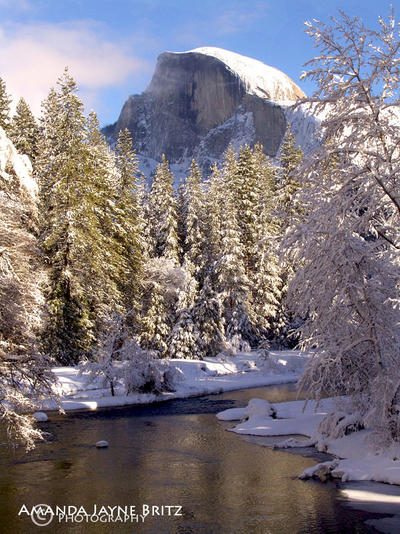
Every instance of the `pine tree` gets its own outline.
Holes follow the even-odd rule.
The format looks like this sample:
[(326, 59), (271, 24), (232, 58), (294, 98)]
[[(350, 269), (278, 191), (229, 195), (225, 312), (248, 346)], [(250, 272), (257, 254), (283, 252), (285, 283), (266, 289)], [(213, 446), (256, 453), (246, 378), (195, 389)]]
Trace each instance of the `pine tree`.
[(290, 124), (288, 124), (286, 132), (280, 148), (279, 165), (279, 184), (277, 193), (279, 201), (279, 206), (281, 213), (282, 223), (285, 228), (290, 224), (290, 219), (299, 213), (300, 209), (295, 203), (294, 193), (300, 188), (299, 182), (296, 178), (296, 172), (302, 161), (304, 156), (302, 149), (297, 145), (295, 136), (291, 130)]
[(219, 353), (222, 349), (225, 338), (224, 328), (221, 305), (216, 293), (213, 290), (209, 278), (206, 278), (202, 288), (198, 295), (192, 311), (193, 321), (199, 333), (198, 340), (198, 354), (202, 357), (214, 356)]
[(149, 189), (147, 179), (143, 173), (139, 172), (137, 179), (137, 199), (139, 210), (139, 232), (142, 239), (142, 248), (143, 262), (147, 262), (154, 247), (151, 232), (151, 215), (150, 210)]
[(75, 94), (76, 84), (66, 71), (58, 82), (59, 91), (52, 90), (44, 104), (43, 131), (37, 163), (37, 169), (41, 184), (40, 196), (41, 200), (41, 245), (49, 267), (50, 281), (47, 297), (50, 309), (50, 321), (44, 337), (45, 347), (62, 363), (76, 362), (81, 357), (88, 354), (102, 323), (112, 309), (120, 311), (120, 293), (111, 267), (117, 264), (114, 245), (110, 230), (115, 212), (113, 200), (113, 180), (115, 171), (113, 160), (98, 130), (97, 119), (92, 114), (88, 125), (83, 113), (83, 105)]
[(6, 85), (3, 79), (0, 76), (0, 126), (7, 134), (10, 126), (10, 105), (12, 100), (6, 89)]
[(167, 342), (168, 348), (168, 357), (182, 359), (196, 359), (201, 358), (199, 349), (200, 337), (199, 332), (194, 323), (189, 310), (185, 309), (180, 313), (179, 318), (172, 330)]
[(186, 191), (185, 184), (181, 181), (178, 188), (177, 193), (176, 205), (177, 221), (177, 236), (178, 240), (179, 262), (181, 266), (184, 261), (184, 256), (186, 251), (187, 233), (187, 220), (188, 212)]
[(185, 246), (184, 266), (201, 286), (205, 274), (204, 249), (206, 245), (205, 208), (205, 204), (204, 193), (202, 185), (202, 175), (197, 163), (193, 159), (190, 169), (190, 173), (186, 181), (187, 215), (186, 229), (187, 235)]
[(178, 263), (179, 259), (177, 228), (176, 205), (174, 194), (173, 184), (174, 180), (167, 161), (163, 154), (162, 163), (158, 165), (153, 181), (150, 192), (150, 206), (151, 230), (154, 243), (153, 257), (164, 257)]
[(151, 291), (149, 301), (148, 308), (145, 315), (142, 320), (142, 332), (140, 338), (140, 343), (143, 349), (156, 351), (161, 357), (164, 357), (168, 348), (167, 341), (170, 331), (170, 327), (167, 323), (167, 317), (166, 306), (164, 296), (161, 292), (161, 286), (154, 282), (150, 290)]
[(232, 190), (229, 186), (231, 177), (228, 170), (231, 164), (229, 152), (225, 162), (225, 173), (222, 177), (225, 188), (222, 216), (220, 223), (220, 250), (213, 266), (213, 273), (215, 288), (221, 301), (226, 335), (227, 339), (233, 340), (237, 349), (242, 347), (242, 338), (249, 339), (251, 330), (248, 319), (248, 280), (245, 270), (245, 257), (244, 248), (240, 238), (240, 233)]
[(257, 172), (257, 185), (254, 190), (257, 196), (256, 215), (254, 227), (254, 239), (253, 251), (254, 265), (249, 275), (251, 295), (251, 320), (259, 342), (266, 337), (273, 343), (280, 343), (285, 333), (286, 316), (283, 307), (284, 290), (286, 277), (284, 267), (279, 257), (278, 240), (281, 230), (281, 220), (276, 206), (277, 172), (269, 160), (264, 154), (260, 145), (255, 145), (253, 152), (253, 159)]
[(22, 97), (17, 105), (15, 114), (12, 119), (9, 130), (9, 135), (18, 151), (22, 154), (28, 155), (33, 166), (38, 152), (39, 132), (39, 128), (33, 115), (28, 105)]
[[(120, 132), (115, 150), (117, 167), (119, 171), (119, 188), (116, 200), (116, 223), (117, 228), (116, 239), (120, 249), (119, 259), (121, 274), (119, 283), (126, 305), (126, 310), (139, 309), (138, 301), (141, 282), (145, 246), (142, 233), (144, 223), (138, 196), (138, 160), (133, 148), (132, 138), (128, 129)], [(130, 321), (137, 315), (130, 312)]]
[(229, 178), (229, 182), (233, 193), (233, 201), (235, 206), (240, 234), (240, 239), (243, 247), (244, 259), (244, 265), (247, 276), (255, 269), (254, 247), (256, 238), (256, 228), (258, 220), (258, 207), (260, 202), (259, 185), (259, 176), (257, 167), (252, 149), (247, 145), (241, 148), (237, 163), (236, 168)]

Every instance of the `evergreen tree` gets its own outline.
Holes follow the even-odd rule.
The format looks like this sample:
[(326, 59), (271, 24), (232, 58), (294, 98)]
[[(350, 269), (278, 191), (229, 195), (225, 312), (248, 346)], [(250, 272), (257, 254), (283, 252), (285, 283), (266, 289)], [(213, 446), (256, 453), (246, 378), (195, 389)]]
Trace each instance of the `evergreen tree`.
[(259, 191), (260, 183), (258, 170), (252, 149), (246, 144), (240, 151), (236, 167), (228, 179), (233, 193), (233, 200), (237, 214), (236, 216), (240, 233), (240, 239), (243, 247), (244, 259), (244, 267), (248, 278), (255, 267), (254, 248), (256, 237), (256, 229), (258, 221), (258, 207), (260, 203), (260, 196)]
[[(141, 282), (144, 252), (145, 248), (142, 232), (144, 222), (141, 218), (141, 209), (138, 196), (138, 160), (133, 148), (132, 138), (128, 129), (120, 132), (116, 147), (116, 161), (119, 172), (119, 188), (116, 200), (116, 223), (117, 231), (116, 236), (117, 244), (120, 248), (119, 260), (121, 273), (119, 283), (128, 310), (139, 309), (138, 299)], [(130, 318), (131, 322), (136, 315), (131, 312)]]
[(282, 223), (286, 228), (290, 223), (290, 219), (299, 213), (299, 207), (296, 207), (294, 195), (300, 187), (300, 183), (296, 177), (296, 173), (303, 159), (304, 155), (301, 147), (297, 146), (295, 134), (291, 131), (290, 123), (288, 124), (286, 132), (280, 148), (279, 165), (279, 184), (277, 193), (279, 201), (279, 205), (281, 213)]
[(209, 278), (206, 278), (202, 288), (197, 297), (192, 313), (193, 317), (193, 321), (199, 333), (198, 340), (198, 353), (201, 357), (214, 356), (219, 353), (222, 349), (225, 337), (221, 305), (216, 293), (213, 290)]
[(177, 236), (178, 240), (179, 262), (182, 265), (184, 261), (184, 256), (186, 251), (187, 233), (187, 223), (188, 209), (187, 204), (186, 189), (183, 181), (181, 181), (177, 192), (176, 206), (177, 220)]
[(7, 134), (10, 126), (10, 105), (12, 101), (11, 97), (7, 92), (6, 85), (3, 79), (0, 76), (0, 126)]
[(167, 313), (165, 300), (159, 284), (154, 283), (151, 288), (148, 308), (146, 313), (142, 320), (142, 332), (140, 338), (140, 343), (143, 349), (156, 351), (161, 357), (166, 356), (167, 346), (167, 340), (170, 332), (170, 328), (167, 322)]
[(44, 336), (45, 347), (62, 363), (76, 362), (81, 357), (88, 354), (95, 338), (110, 310), (120, 311), (121, 298), (112, 268), (116, 264), (115, 241), (109, 237), (115, 213), (113, 198), (113, 182), (115, 170), (112, 159), (98, 130), (97, 118), (92, 114), (88, 125), (83, 113), (83, 105), (75, 94), (76, 84), (66, 71), (58, 82), (59, 91), (52, 90), (44, 104), (43, 131), (37, 163), (37, 169), (41, 183), (41, 245), (49, 267), (50, 283), (47, 297), (50, 309), (50, 320)]
[(194, 323), (189, 310), (185, 309), (180, 313), (179, 318), (172, 330), (167, 343), (168, 345), (168, 357), (183, 359), (196, 359), (201, 358), (199, 349), (200, 339), (200, 334)]
[[(237, 220), (232, 191), (228, 186), (225, 190), (225, 199), (223, 208), (223, 217), (220, 223), (220, 239), (221, 247), (217, 258), (213, 267), (215, 284), (215, 288), (221, 301), (226, 335), (227, 339), (234, 341), (237, 348), (241, 348), (241, 338), (250, 339), (250, 326), (248, 320), (248, 279), (245, 272), (244, 253), (244, 248), (240, 238), (240, 232)], [(225, 175), (225, 179), (229, 184), (229, 175)]]
[(39, 128), (33, 115), (28, 105), (22, 97), (17, 105), (15, 114), (12, 119), (9, 130), (9, 135), (18, 151), (22, 154), (28, 155), (33, 166), (38, 152), (39, 132)]
[(173, 186), (174, 179), (164, 154), (162, 158), (162, 163), (158, 165), (153, 181), (150, 192), (150, 206), (151, 228), (152, 236), (154, 243), (153, 257), (164, 257), (178, 263), (179, 259), (177, 228), (176, 203)]
[(205, 273), (204, 252), (206, 238), (205, 233), (206, 232), (204, 206), (205, 202), (202, 184), (202, 175), (197, 163), (193, 159), (190, 169), (190, 173), (186, 181), (187, 215), (186, 230), (187, 236), (185, 244), (185, 256), (184, 263), (185, 267), (201, 286), (203, 277)]
[(257, 199), (255, 223), (253, 227), (253, 251), (254, 265), (249, 274), (251, 295), (251, 320), (257, 337), (259, 341), (266, 337), (273, 343), (280, 343), (284, 334), (286, 317), (282, 307), (286, 277), (283, 266), (280, 261), (277, 246), (278, 240), (281, 230), (281, 221), (276, 206), (277, 172), (263, 152), (261, 145), (255, 145), (253, 152), (253, 160), (257, 170), (257, 183), (255, 189)]
[(205, 197), (204, 224), (207, 241), (203, 251), (203, 257), (201, 261), (205, 266), (205, 272), (204, 277), (210, 276), (210, 282), (214, 288), (214, 278), (212, 272), (213, 267), (219, 256), (222, 243), (221, 238), (222, 234), (221, 230), (221, 226), (224, 215), (225, 189), (226, 185), (223, 179), (223, 175), (217, 165), (218, 164), (214, 164), (211, 175), (208, 181), (207, 188), (207, 193)]
[(142, 239), (142, 246), (143, 262), (148, 261), (150, 255), (154, 248), (154, 244), (152, 239), (151, 224), (150, 202), (149, 199), (149, 191), (147, 179), (143, 173), (139, 172), (137, 179), (137, 199), (139, 210), (139, 232)]

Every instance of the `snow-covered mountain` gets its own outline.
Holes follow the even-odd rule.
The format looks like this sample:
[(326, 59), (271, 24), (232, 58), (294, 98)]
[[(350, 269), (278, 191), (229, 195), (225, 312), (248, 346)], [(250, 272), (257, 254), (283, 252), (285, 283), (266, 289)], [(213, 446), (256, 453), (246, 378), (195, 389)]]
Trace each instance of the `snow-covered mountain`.
[(302, 90), (284, 73), (257, 60), (218, 48), (204, 47), (185, 52), (165, 52), (159, 56), (156, 68), (150, 84), (142, 95), (131, 95), (123, 107), (118, 121), (104, 130), (111, 143), (115, 142), (120, 130), (126, 128), (131, 131), (143, 172), (149, 176), (164, 153), (177, 177), (183, 176), (194, 156), (207, 175), (212, 163), (219, 160), (230, 143), (237, 149), (245, 143), (252, 145), (258, 142), (263, 145), (265, 153), (273, 157), (277, 154), (289, 119), (300, 145), (307, 151), (314, 145), (313, 136), (318, 122), (304, 106), (293, 110), (293, 103), (305, 96)]

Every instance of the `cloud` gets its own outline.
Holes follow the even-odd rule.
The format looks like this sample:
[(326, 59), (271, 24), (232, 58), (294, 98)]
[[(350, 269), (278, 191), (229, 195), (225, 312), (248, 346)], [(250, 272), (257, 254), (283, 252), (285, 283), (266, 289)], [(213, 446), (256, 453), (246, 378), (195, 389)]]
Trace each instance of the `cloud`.
[(246, 31), (250, 29), (264, 15), (267, 8), (266, 4), (263, 2), (258, 2), (250, 7), (247, 5), (233, 5), (223, 10), (223, 11), (215, 20), (215, 29), (217, 34), (222, 35), (228, 35)]
[(34, 6), (31, 0), (0, 0), (0, 8), (5, 9), (12, 11), (28, 11), (33, 10)]
[(71, 73), (82, 90), (82, 94), (87, 96), (91, 103), (95, 101), (97, 93), (103, 89), (120, 85), (130, 76), (148, 71), (149, 66), (139, 58), (134, 56), (131, 51), (121, 43), (112, 42), (103, 36), (104, 28), (92, 21), (78, 21), (70, 23), (60, 23), (56, 24), (44, 23), (29, 24), (0, 27), (0, 76), (5, 80), (8, 90), (16, 101), (21, 95), (27, 100), (36, 116), (40, 111), (40, 104), (63, 71), (65, 66), (69, 67)]

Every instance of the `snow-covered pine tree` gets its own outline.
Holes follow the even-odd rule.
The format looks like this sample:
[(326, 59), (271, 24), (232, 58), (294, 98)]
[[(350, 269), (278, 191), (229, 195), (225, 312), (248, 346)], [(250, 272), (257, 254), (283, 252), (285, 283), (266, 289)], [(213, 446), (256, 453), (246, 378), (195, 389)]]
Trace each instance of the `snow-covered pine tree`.
[(300, 208), (296, 204), (295, 192), (299, 189), (300, 185), (296, 177), (296, 171), (300, 166), (304, 156), (302, 149), (297, 145), (295, 136), (291, 129), (289, 122), (287, 128), (284, 138), (280, 147), (279, 164), (279, 181), (277, 189), (277, 195), (279, 203), (279, 208), (280, 216), (282, 220), (281, 224), (284, 229), (290, 224), (292, 218), (299, 214)]
[(307, 31), (320, 49), (318, 56), (309, 62), (311, 69), (307, 75), (317, 82), (319, 87), (312, 100), (317, 109), (326, 112), (324, 123), (326, 141), (307, 158), (300, 179), (304, 185), (298, 195), (300, 201), (305, 207), (306, 219), (287, 235), (286, 244), (299, 266), (290, 287), (290, 299), (295, 311), (306, 319), (301, 328), (304, 346), (312, 347), (315, 355), (302, 380), (311, 395), (318, 397), (323, 393), (352, 395), (366, 425), (374, 427), (390, 439), (400, 440), (400, 423), (398, 405), (400, 378), (400, 308), (399, 303), (400, 251), (400, 180), (398, 167), (400, 139), (399, 129), (400, 79), (398, 67), (399, 25), (392, 14), (388, 20), (379, 19), (379, 31), (367, 28), (358, 18), (351, 18), (343, 14), (329, 26), (317, 21), (307, 24)]
[(19, 153), (28, 155), (33, 166), (38, 153), (39, 131), (39, 127), (28, 105), (23, 98), (20, 98), (14, 115), (11, 121), (9, 129), (9, 135)]
[(40, 178), (40, 205), (41, 211), (40, 240), (49, 270), (50, 280), (47, 297), (50, 310), (50, 319), (44, 337), (45, 346), (60, 362), (67, 363), (75, 362), (88, 353), (102, 322), (111, 309), (119, 308), (120, 294), (111, 272), (115, 254), (114, 243), (108, 236), (114, 212), (113, 197), (113, 160), (99, 134), (96, 120), (92, 114), (88, 128), (81, 102), (75, 94), (76, 84), (67, 72), (58, 81), (59, 91), (52, 90), (44, 104), (43, 124), (39, 155), (36, 161), (37, 172)]
[(179, 259), (177, 228), (176, 206), (176, 202), (173, 185), (174, 179), (164, 154), (162, 161), (157, 167), (153, 180), (149, 196), (150, 202), (151, 231), (154, 243), (154, 249), (151, 257), (164, 257), (178, 263)]
[(254, 156), (253, 151), (248, 145), (244, 145), (240, 150), (235, 171), (229, 177), (229, 186), (232, 190), (233, 200), (237, 214), (236, 214), (244, 256), (244, 266), (247, 277), (254, 271), (255, 265), (254, 248), (256, 237), (256, 229), (258, 221), (258, 209), (260, 202), (260, 186), (259, 173)]
[(206, 186), (205, 203), (204, 218), (203, 222), (207, 239), (207, 243), (204, 248), (202, 262), (205, 266), (205, 277), (211, 276), (210, 282), (213, 286), (212, 268), (218, 256), (221, 245), (221, 223), (223, 218), (224, 208), (224, 197), (225, 185), (223, 181), (222, 173), (216, 163), (214, 163), (211, 174), (205, 185)]
[[(49, 359), (40, 353), (40, 335), (46, 320), (46, 309), (43, 296), (43, 287), (47, 281), (36, 237), (36, 197), (24, 187), (20, 180), (13, 161), (5, 161), (6, 170), (2, 170), (0, 182), (0, 419), (7, 429), (11, 446), (21, 443), (28, 449), (33, 448), (36, 439), (41, 439), (42, 433), (34, 427), (33, 419), (25, 413), (34, 410), (36, 399), (50, 394), (52, 379)], [(8, 141), (0, 126), (0, 145), (2, 149)], [(3, 154), (12, 154), (8, 149)]]
[(196, 299), (192, 312), (193, 321), (199, 333), (198, 340), (197, 354), (202, 357), (214, 356), (222, 350), (225, 338), (224, 326), (222, 316), (221, 305), (216, 293), (213, 290), (209, 278), (206, 278), (200, 291)]
[(142, 331), (140, 337), (140, 344), (143, 349), (148, 350), (156, 351), (160, 357), (164, 357), (168, 348), (167, 341), (170, 332), (170, 328), (168, 321), (166, 305), (161, 284), (154, 282), (149, 289), (149, 300), (147, 310), (141, 322)]
[(181, 179), (177, 192), (176, 204), (177, 224), (177, 237), (178, 241), (179, 261), (180, 265), (182, 265), (184, 261), (184, 256), (186, 251), (187, 231), (187, 217), (188, 213), (187, 200), (184, 182)]
[(7, 92), (6, 85), (3, 79), (0, 76), (0, 126), (7, 134), (10, 126), (10, 105), (12, 101), (11, 97)]
[(205, 273), (205, 262), (206, 232), (206, 226), (205, 201), (202, 183), (202, 175), (199, 166), (193, 159), (190, 168), (190, 172), (186, 180), (187, 215), (186, 224), (186, 230), (187, 236), (185, 246), (184, 266), (202, 287), (203, 279)]
[(142, 239), (142, 248), (143, 262), (147, 262), (154, 247), (152, 239), (150, 223), (151, 219), (150, 211), (149, 190), (147, 179), (143, 173), (139, 172), (137, 178), (137, 185), (136, 189), (137, 193), (137, 199), (139, 210), (139, 232)]
[(253, 150), (253, 164), (256, 170), (257, 180), (254, 185), (254, 193), (257, 199), (257, 203), (255, 207), (256, 215), (254, 219), (253, 234), (253, 248), (252, 252), (254, 264), (249, 274), (249, 278), (251, 306), (251, 320), (255, 333), (256, 340), (261, 341), (266, 338), (273, 343), (280, 343), (283, 334), (284, 320), (284, 313), (282, 307), (282, 302), (285, 274), (278, 256), (277, 239), (281, 230), (280, 220), (276, 211), (276, 170), (272, 165), (268, 157), (263, 154), (262, 146), (256, 145)]
[[(120, 132), (115, 150), (116, 154), (116, 162), (119, 173), (119, 186), (116, 198), (116, 244), (119, 248), (119, 255), (120, 275), (119, 284), (125, 303), (126, 310), (130, 310), (129, 318), (130, 322), (137, 321), (137, 315), (139, 308), (139, 298), (143, 266), (143, 261), (145, 246), (142, 233), (144, 222), (142, 218), (142, 212), (138, 196), (138, 160), (133, 148), (132, 138), (128, 129)], [(133, 310), (138, 310), (134, 315)]]
[(219, 210), (221, 218), (219, 225), (219, 239), (220, 245), (213, 267), (213, 277), (215, 281), (215, 288), (222, 305), (226, 336), (239, 350), (245, 346), (243, 340), (251, 340), (251, 329), (248, 317), (249, 310), (248, 306), (249, 302), (249, 283), (245, 267), (245, 253), (241, 238), (237, 217), (233, 187), (231, 186), (236, 168), (236, 158), (233, 150), (228, 150), (224, 162), (223, 172), (220, 176), (222, 181), (220, 189), (224, 196), (219, 198), (220, 205)]
[(171, 333), (167, 341), (168, 349), (168, 357), (182, 359), (197, 359), (201, 358), (200, 345), (200, 334), (193, 320), (190, 310), (184, 309), (179, 315), (178, 319), (171, 331)]

